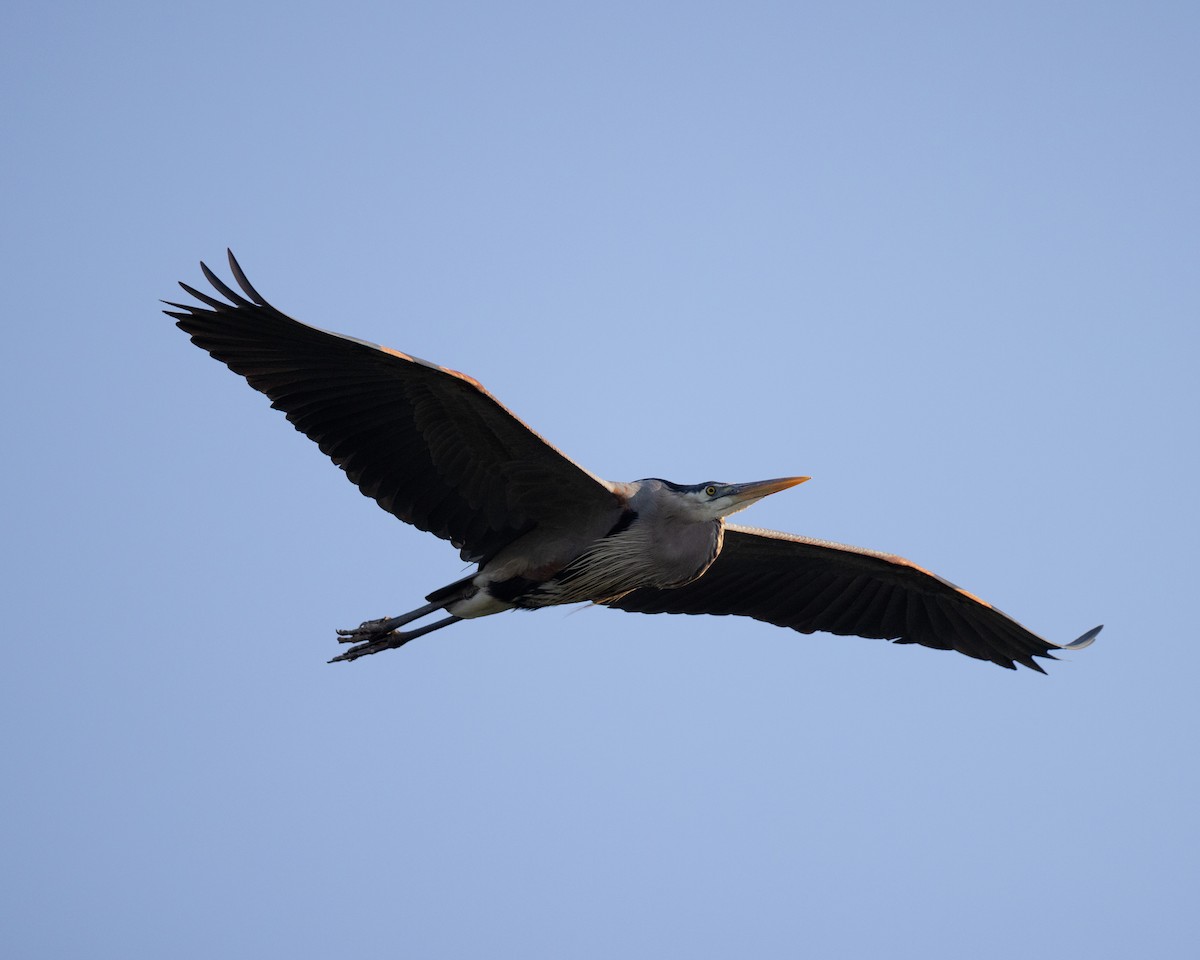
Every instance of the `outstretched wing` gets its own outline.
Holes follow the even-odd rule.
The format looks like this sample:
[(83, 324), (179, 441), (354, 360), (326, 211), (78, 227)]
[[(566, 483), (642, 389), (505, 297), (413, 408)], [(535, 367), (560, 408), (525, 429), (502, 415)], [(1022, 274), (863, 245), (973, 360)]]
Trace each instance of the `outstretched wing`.
[(563, 524), (585, 511), (619, 517), (621, 505), (610, 484), (581, 468), (531, 430), (469, 376), (387, 348), (308, 326), (282, 314), (253, 289), (230, 251), (229, 265), (245, 297), (230, 289), (203, 262), (200, 269), (225, 302), (181, 283), (182, 288), (205, 306), (169, 303), (166, 312), (202, 348), (270, 398), (298, 430), (316, 442), (362, 491), (390, 513), (459, 547), (465, 560), (483, 561), (534, 526)]
[(727, 524), (722, 552), (706, 573), (696, 581), (674, 590), (638, 589), (610, 605), (631, 612), (742, 615), (806, 633), (820, 631), (950, 649), (1015, 670), (1014, 661), (1044, 673), (1033, 657), (1053, 658), (1053, 649), (1079, 649), (1090, 644), (1101, 628), (1096, 627), (1072, 643), (1060, 646), (1046, 641), (979, 598), (900, 557), (821, 540)]

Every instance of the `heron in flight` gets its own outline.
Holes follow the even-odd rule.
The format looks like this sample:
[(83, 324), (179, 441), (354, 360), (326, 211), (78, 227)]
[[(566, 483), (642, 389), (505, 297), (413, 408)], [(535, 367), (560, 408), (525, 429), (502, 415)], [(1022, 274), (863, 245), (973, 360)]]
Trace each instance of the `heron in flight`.
[[(223, 300), (180, 283), (203, 306), (163, 302), (191, 341), (247, 380), (389, 514), (452, 543), (476, 571), (427, 595), (425, 604), (397, 617), (377, 619), (337, 633), (349, 649), (329, 662), (349, 661), (395, 647), (460, 621), (507, 611), (586, 602), (642, 613), (741, 615), (805, 633), (821, 631), (954, 650), (1013, 670), (1016, 662), (1043, 673), (1034, 657), (1054, 659), (1051, 649), (1081, 649), (1093, 641), (1101, 626), (1062, 646), (1042, 639), (983, 600), (901, 557), (812, 538), (729, 524), (726, 517), (809, 478), (793, 477), (746, 483), (706, 482), (689, 486), (658, 479), (611, 483), (587, 471), (540, 437), (469, 376), (407, 354), (303, 324), (275, 309), (252, 287), (230, 251), (228, 264), (242, 293), (233, 290), (202, 262), (201, 270)], [(400, 629), (439, 613), (443, 616), (416, 628)]]

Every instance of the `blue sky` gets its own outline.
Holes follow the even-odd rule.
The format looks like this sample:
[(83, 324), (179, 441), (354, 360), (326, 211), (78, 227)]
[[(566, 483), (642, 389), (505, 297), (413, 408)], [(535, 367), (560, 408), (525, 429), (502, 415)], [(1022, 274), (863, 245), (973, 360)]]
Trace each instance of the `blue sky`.
[[(0, 16), (6, 143), (4, 403), (8, 648), (0, 683), (5, 779), (1, 939), (9, 956), (836, 957), (1182, 956), (1194, 948), (1197, 839), (1195, 558), (1200, 277), (1199, 13), (1193, 4), (243, 4), (10, 4)], [(205, 260), (222, 272), (229, 245), (263, 294), (294, 316), (467, 371), (578, 461), (610, 479), (739, 480), (808, 473), (814, 481), (757, 505), (744, 521), (901, 553), (986, 597), (1037, 631), (1062, 642), (1103, 621), (1100, 642), (1037, 675), (878, 641), (799, 635), (750, 621), (555, 611), (478, 620), (356, 664), (328, 666), (335, 628), (406, 609), (462, 571), (453, 549), (384, 515), (247, 386), (195, 349), (156, 309)]]

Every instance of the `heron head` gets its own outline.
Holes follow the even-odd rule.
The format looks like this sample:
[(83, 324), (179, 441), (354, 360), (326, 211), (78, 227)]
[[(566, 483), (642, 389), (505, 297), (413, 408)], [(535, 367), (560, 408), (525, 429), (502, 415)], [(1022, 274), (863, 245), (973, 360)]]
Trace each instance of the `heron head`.
[(756, 482), (728, 484), (712, 481), (687, 487), (664, 483), (665, 491), (670, 494), (680, 512), (695, 521), (709, 521), (728, 516), (746, 508), (764, 497), (807, 481), (810, 477), (789, 477)]

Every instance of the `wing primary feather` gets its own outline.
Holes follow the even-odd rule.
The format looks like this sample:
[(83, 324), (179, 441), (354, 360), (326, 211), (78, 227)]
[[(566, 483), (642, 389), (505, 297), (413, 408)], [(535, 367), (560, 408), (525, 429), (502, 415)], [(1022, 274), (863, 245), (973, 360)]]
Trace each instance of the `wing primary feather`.
[(234, 291), (219, 278), (204, 262), (200, 262), (200, 267), (206, 278), (217, 290), (233, 304), (239, 307), (249, 307), (253, 305), (243, 297)]
[(1092, 644), (1103, 628), (1103, 625), (1098, 625), (1070, 643), (1060, 646), (1060, 649), (1073, 651), (1084, 649)]
[[(178, 285), (186, 292), (192, 296), (218, 311), (228, 311), (230, 308), (229, 304), (223, 302), (211, 296), (201, 292), (182, 281), (178, 281)], [(193, 310), (194, 308), (185, 306), (184, 309)]]
[(228, 261), (236, 281), (246, 295), (258, 305), (264, 307), (268, 306), (267, 302), (255, 289), (249, 282), (234, 255), (231, 249), (227, 249)]
[(991, 639), (965, 616), (962, 611), (934, 596), (926, 596), (925, 600), (934, 632), (944, 634), (953, 648), (976, 659), (987, 660), (1009, 669), (1013, 669), (1012, 658), (1004, 650), (1004, 644)]

